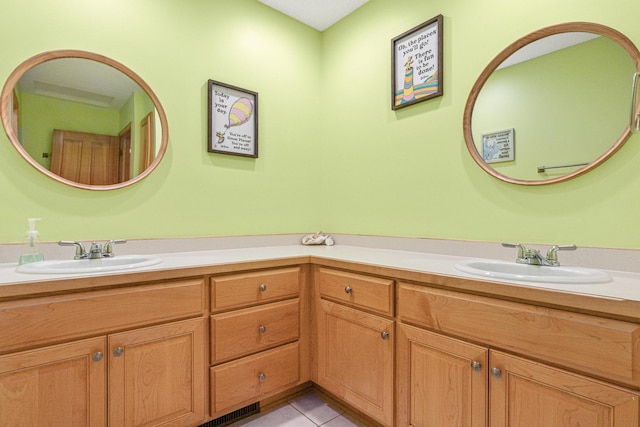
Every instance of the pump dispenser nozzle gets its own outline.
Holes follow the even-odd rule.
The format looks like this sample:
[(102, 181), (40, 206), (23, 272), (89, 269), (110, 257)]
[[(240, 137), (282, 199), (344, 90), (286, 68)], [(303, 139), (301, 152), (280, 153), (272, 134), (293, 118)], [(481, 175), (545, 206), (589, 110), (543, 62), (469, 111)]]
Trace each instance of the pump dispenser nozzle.
[(42, 219), (40, 218), (28, 218), (28, 229), (26, 233), (26, 241), (25, 246), (19, 259), (19, 265), (32, 262), (43, 261), (44, 257), (37, 246), (39, 233), (35, 228), (35, 222)]
[(36, 244), (37, 239), (39, 235), (38, 231), (35, 228), (35, 222), (41, 220), (41, 218), (29, 218), (28, 220), (29, 228), (27, 232), (28, 243), (32, 246)]

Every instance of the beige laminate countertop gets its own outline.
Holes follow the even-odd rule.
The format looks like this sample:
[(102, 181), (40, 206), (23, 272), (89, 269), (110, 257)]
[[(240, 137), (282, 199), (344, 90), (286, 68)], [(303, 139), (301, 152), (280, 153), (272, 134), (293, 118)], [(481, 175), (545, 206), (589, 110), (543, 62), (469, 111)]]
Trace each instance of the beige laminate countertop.
[(493, 279), (489, 280), (458, 271), (453, 265), (470, 258), (418, 252), (339, 245), (333, 246), (312, 246), (290, 245), (278, 246), (157, 254), (162, 260), (161, 264), (131, 270), (85, 274), (25, 274), (16, 272), (17, 263), (0, 264), (0, 301), (145, 282), (272, 267), (312, 262), (316, 264), (359, 271), (369, 274), (392, 277), (402, 281), (425, 283), (439, 287), (519, 301), (539, 303), (549, 307), (569, 308), (576, 311), (602, 314), (610, 317), (640, 321), (640, 274), (607, 270), (613, 280), (607, 283), (580, 284), (534, 283)]

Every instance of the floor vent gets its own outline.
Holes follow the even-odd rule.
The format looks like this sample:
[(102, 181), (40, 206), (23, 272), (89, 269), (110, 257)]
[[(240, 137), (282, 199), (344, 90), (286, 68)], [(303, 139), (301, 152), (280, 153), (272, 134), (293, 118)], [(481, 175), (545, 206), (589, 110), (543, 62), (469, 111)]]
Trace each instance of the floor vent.
[(260, 412), (259, 402), (257, 402), (237, 410), (201, 425), (198, 427), (219, 427), (226, 426), (232, 423), (241, 419)]

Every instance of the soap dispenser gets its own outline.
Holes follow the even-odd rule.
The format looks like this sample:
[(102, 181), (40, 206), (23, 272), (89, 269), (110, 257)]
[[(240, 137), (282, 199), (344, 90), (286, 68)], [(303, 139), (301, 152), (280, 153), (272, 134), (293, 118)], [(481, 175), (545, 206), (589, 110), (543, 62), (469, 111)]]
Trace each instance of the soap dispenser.
[(41, 219), (39, 218), (28, 218), (28, 224), (29, 228), (26, 233), (26, 242), (19, 259), (19, 265), (40, 261), (44, 261), (44, 255), (40, 251), (38, 244), (39, 243), (38, 238), (39, 234), (35, 227), (35, 222)]

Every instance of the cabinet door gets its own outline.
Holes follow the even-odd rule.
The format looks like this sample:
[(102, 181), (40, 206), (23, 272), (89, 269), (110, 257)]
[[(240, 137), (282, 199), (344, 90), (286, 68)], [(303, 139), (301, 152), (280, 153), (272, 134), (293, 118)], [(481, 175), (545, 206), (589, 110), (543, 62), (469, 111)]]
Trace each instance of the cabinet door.
[(393, 347), (394, 321), (336, 304), (321, 299), (320, 321), (318, 327), (318, 381), (319, 385), (343, 400), (385, 425), (393, 425)]
[(114, 427), (133, 426), (185, 426), (196, 425), (205, 419), (206, 390), (205, 385), (206, 368), (205, 327), (205, 319), (200, 318), (115, 334), (108, 336), (109, 360), (109, 425)]
[(397, 415), (397, 426), (426, 427), (487, 427), (487, 374), (488, 350), (489, 349), (402, 324), (397, 329)]
[(495, 351), (491, 351), (490, 362), (491, 369), (490, 382), (490, 419), (491, 427), (523, 426), (530, 427), (634, 427), (639, 425), (639, 404), (640, 396), (628, 390), (612, 386), (589, 378)]
[(105, 338), (102, 337), (1, 356), (0, 361), (0, 427), (32, 426), (106, 426), (106, 375)]

